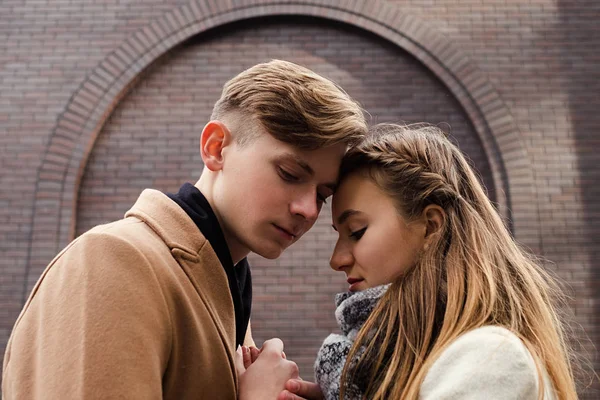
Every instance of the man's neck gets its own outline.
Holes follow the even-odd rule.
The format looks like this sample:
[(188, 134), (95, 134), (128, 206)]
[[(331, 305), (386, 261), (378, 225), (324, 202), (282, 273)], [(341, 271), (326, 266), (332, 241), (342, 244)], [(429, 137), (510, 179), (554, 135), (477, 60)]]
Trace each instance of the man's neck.
[(209, 178), (210, 171), (204, 171), (201, 177), (194, 185), (204, 196), (210, 205), (217, 219), (232, 257), (233, 265), (235, 266), (242, 260), (247, 257), (250, 251), (238, 241), (236, 237), (229, 230), (221, 215), (217, 202), (214, 201), (214, 183), (210, 176)]

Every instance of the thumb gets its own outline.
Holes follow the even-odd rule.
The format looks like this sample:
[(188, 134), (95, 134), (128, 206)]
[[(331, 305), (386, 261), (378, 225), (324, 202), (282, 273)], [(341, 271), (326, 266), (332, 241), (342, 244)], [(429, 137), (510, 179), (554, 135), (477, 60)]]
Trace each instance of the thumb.
[(246, 371), (246, 369), (244, 365), (243, 355), (241, 346), (238, 346), (235, 356), (235, 365), (238, 377)]

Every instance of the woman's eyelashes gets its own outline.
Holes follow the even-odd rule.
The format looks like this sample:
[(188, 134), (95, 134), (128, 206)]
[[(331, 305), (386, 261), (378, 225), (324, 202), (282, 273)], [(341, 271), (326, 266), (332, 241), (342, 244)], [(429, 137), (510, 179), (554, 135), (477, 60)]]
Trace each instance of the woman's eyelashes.
[(318, 201), (322, 202), (323, 204), (327, 204), (326, 198), (328, 197), (323, 195), (322, 195), (319, 193), (317, 193), (317, 197)]
[(349, 236), (353, 239), (355, 240), (359, 240), (363, 236), (367, 229), (367, 227), (364, 227), (364, 228), (351, 232)]

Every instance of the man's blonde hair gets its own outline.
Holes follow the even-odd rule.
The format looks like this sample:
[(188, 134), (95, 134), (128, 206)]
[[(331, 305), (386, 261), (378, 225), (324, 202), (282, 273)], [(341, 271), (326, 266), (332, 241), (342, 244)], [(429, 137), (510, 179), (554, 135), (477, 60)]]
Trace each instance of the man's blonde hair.
[(367, 126), (362, 109), (343, 89), (331, 81), (306, 68), (290, 62), (279, 60), (273, 60), (267, 63), (258, 64), (240, 73), (225, 84), (220, 99), (216, 102), (211, 116), (212, 120), (224, 120), (229, 115), (236, 115), (237, 123), (230, 128), (238, 143), (245, 144), (258, 134), (247, 121), (258, 121), (263, 128), (276, 139), (303, 149), (315, 149), (341, 143), (351, 145), (359, 141), (367, 133)]

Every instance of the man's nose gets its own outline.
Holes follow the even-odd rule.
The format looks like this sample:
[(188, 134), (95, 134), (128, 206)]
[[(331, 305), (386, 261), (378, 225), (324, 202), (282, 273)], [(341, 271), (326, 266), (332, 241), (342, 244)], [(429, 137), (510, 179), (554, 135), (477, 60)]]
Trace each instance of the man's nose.
[(316, 192), (311, 191), (303, 194), (295, 199), (292, 203), (290, 209), (291, 213), (295, 215), (299, 215), (303, 217), (309, 221), (314, 221), (317, 219), (319, 212), (319, 208), (317, 204), (317, 196)]

